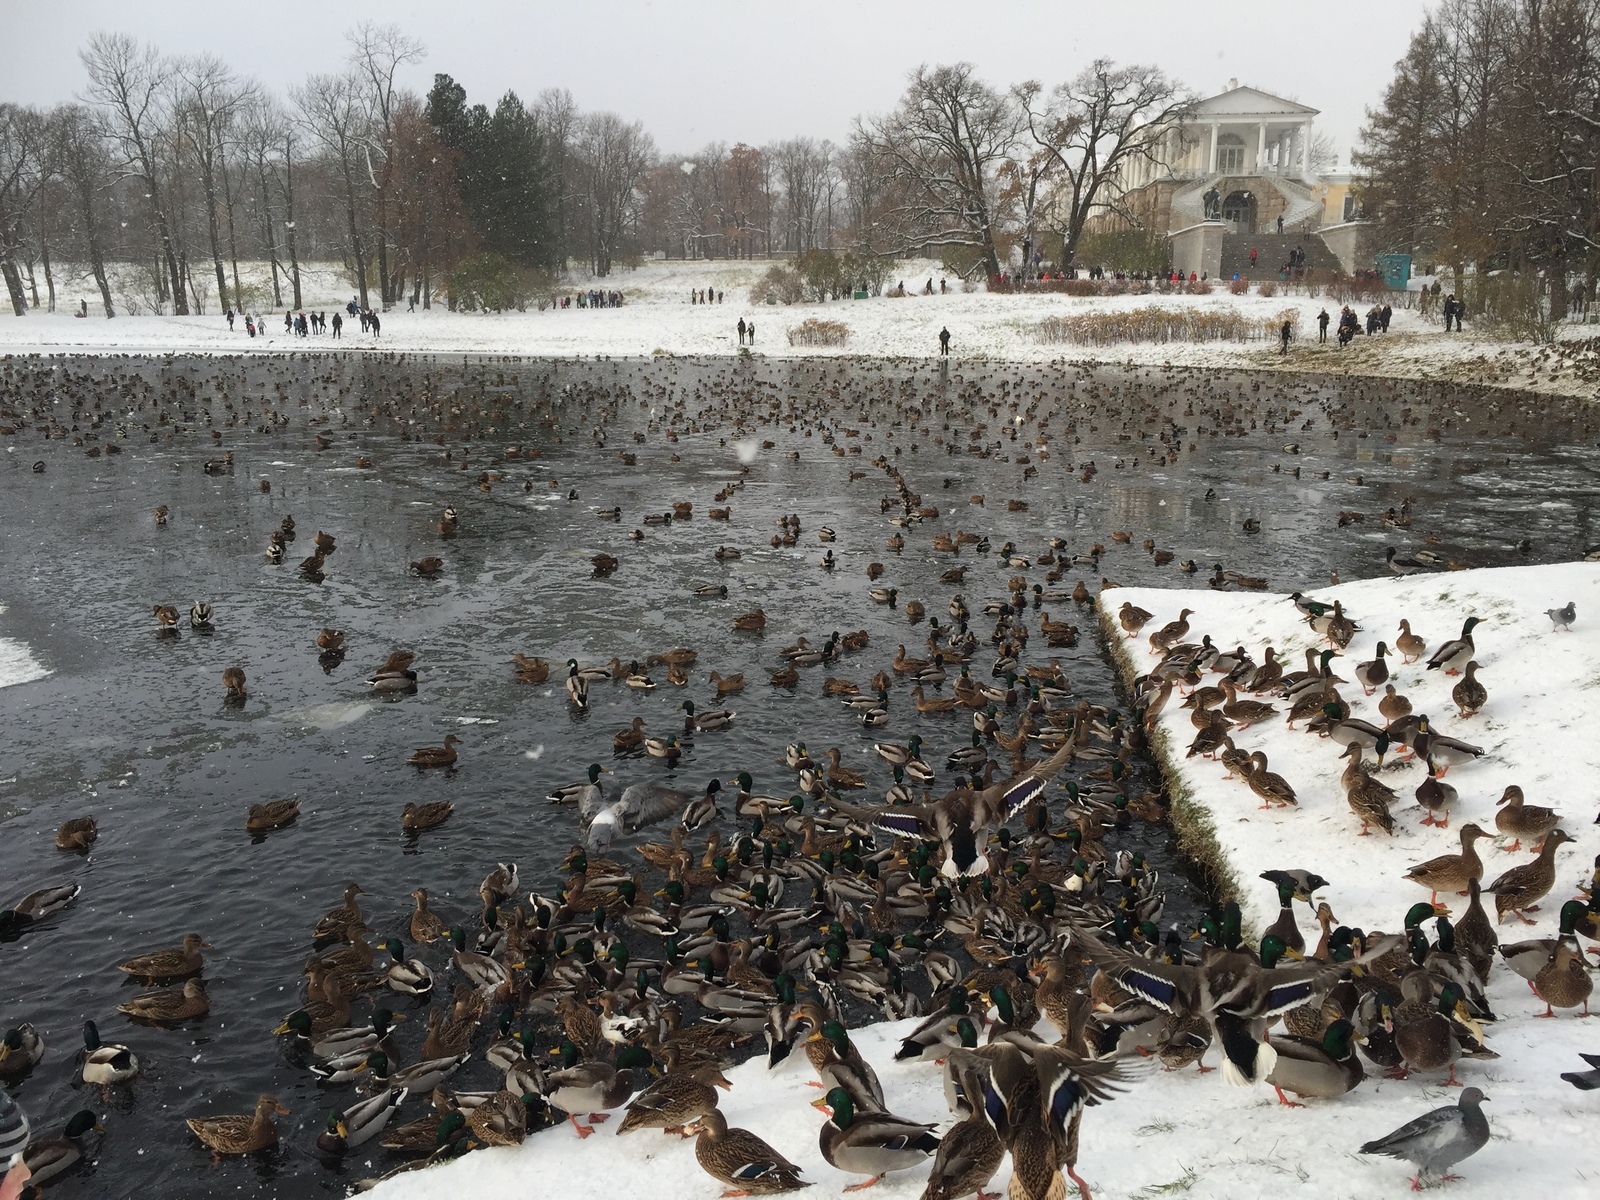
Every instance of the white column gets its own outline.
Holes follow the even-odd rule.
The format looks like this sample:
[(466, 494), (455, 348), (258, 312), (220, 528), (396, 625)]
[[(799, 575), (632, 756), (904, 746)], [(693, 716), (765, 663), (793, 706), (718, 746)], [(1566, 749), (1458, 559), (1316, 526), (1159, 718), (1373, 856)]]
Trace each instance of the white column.
[(1312, 126), (1310, 122), (1305, 122), (1300, 127), (1299, 135), (1300, 141), (1300, 173), (1303, 178), (1310, 178), (1309, 159)]
[(1210, 123), (1208, 156), (1207, 163), (1207, 175), (1215, 174), (1217, 169), (1217, 156), (1218, 122), (1214, 120)]
[(1256, 173), (1265, 175), (1267, 165), (1265, 159), (1267, 142), (1266, 137), (1267, 131), (1266, 122), (1261, 122), (1258, 126), (1258, 148), (1256, 162)]

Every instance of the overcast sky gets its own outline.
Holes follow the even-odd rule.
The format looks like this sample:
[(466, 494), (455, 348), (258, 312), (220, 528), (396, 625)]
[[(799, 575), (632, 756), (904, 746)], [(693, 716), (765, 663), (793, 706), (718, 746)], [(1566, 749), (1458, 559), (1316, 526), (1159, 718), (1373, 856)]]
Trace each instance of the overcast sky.
[(1333, 135), (1344, 170), (1366, 107), (1376, 101), (1427, 5), (1421, 0), (1301, 0), (1223, 5), (1192, 0), (767, 0), (384, 0), (351, 4), (331, 0), (0, 0), (0, 100), (46, 105), (70, 99), (85, 83), (76, 52), (88, 34), (102, 29), (126, 32), (175, 53), (212, 51), (280, 93), (309, 72), (337, 69), (346, 52), (343, 31), (360, 18), (395, 23), (424, 42), (430, 53), (406, 78), (420, 93), (438, 71), (452, 74), (473, 100), (491, 104), (508, 88), (528, 99), (547, 86), (566, 87), (583, 109), (609, 109), (645, 123), (664, 152), (690, 152), (710, 141), (764, 143), (801, 134), (844, 140), (853, 116), (892, 107), (908, 71), (920, 63), (971, 60), (991, 82), (1060, 81), (1100, 55), (1120, 61), (1155, 62), (1203, 96), (1221, 90), (1230, 78), (1320, 108), (1319, 128)]

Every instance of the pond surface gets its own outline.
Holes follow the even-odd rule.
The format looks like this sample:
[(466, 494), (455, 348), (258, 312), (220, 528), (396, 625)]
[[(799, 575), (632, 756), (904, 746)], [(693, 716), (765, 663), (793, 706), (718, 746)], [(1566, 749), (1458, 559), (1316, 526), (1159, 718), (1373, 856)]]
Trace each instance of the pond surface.
[[(688, 791), (748, 769), (761, 793), (792, 793), (784, 746), (838, 747), (877, 803), (892, 780), (870, 744), (923, 736), (939, 794), (953, 784), (943, 756), (969, 739), (968, 715), (919, 716), (903, 681), (891, 693), (889, 726), (871, 731), (820, 689), (825, 674), (865, 684), (896, 652), (927, 655), (928, 624), (909, 624), (902, 604), (915, 597), (946, 625), (950, 596), (964, 594), (980, 641), (973, 674), (986, 680), (995, 654), (981, 610), (1017, 573), (1042, 584), (1045, 568), (1009, 568), (996, 553), (1008, 540), (1034, 558), (1058, 537), (1074, 555), (1106, 550), (1054, 584), (1204, 586), (1215, 562), (1286, 591), (1383, 573), (1386, 544), (1476, 566), (1572, 559), (1600, 538), (1600, 456), (1589, 410), (1562, 402), (1408, 384), (1134, 370), (956, 364), (946, 380), (922, 362), (384, 360), (350, 357), (13, 359), (0, 364), (0, 634), (50, 673), (0, 690), (0, 903), (56, 881), (83, 885), (75, 905), (0, 948), (0, 1030), (31, 1020), (49, 1045), (45, 1061), (13, 1091), (40, 1131), (56, 1132), (79, 1106), (106, 1113), (107, 1132), (85, 1167), (51, 1187), (52, 1196), (280, 1196), (343, 1193), (352, 1180), (400, 1162), (372, 1143), (330, 1168), (312, 1145), (330, 1109), (354, 1102), (351, 1088), (323, 1088), (270, 1032), (298, 1003), (312, 924), (357, 879), (375, 938), (403, 934), (417, 886), (449, 920), (476, 924), (479, 883), (498, 861), (519, 863), (522, 888), (552, 894), (579, 830), (577, 814), (543, 798), (602, 761), (622, 784), (672, 775)], [(169, 1030), (129, 1023), (114, 1010), (136, 991), (115, 964), (193, 932), (205, 935), (211, 1015)], [(612, 758), (612, 736), (639, 715), (653, 734), (681, 730), (681, 701), (716, 707), (709, 671), (747, 676), (732, 729), (699, 735), (672, 771), (650, 758)], [(601, 682), (581, 715), (565, 703), (561, 663), (626, 662), (682, 645), (700, 652), (688, 687), (641, 692)], [(213, 1165), (181, 1119), (247, 1109), (262, 1091), (288, 1106), (276, 1154)], [(1062, 600), (1041, 607), (1084, 631), (1075, 648), (1050, 650), (1036, 628), (1024, 662), (1060, 661), (1077, 696), (1113, 707), (1123, 704), (1089, 610)], [(81, 1021), (89, 1018), (144, 1060), (142, 1078), (103, 1101), (72, 1082)], [(1204, 901), (1159, 826), (1138, 824), (1106, 845), (1143, 851), (1163, 873), (1166, 924), (1190, 925)], [(785, 645), (864, 628), (871, 645), (780, 690), (766, 683)], [(893, 551), (882, 454), (940, 516), (910, 527)], [(418, 694), (382, 699), (364, 679), (395, 648), (417, 653)], [(304, 806), (294, 826), (255, 840), (243, 828), (250, 803), (291, 796)], [(215, 632), (158, 633), (151, 606), (213, 604)], [(445, 798), (457, 806), (446, 826), (412, 840), (401, 833), (401, 807)], [(57, 825), (85, 813), (98, 818), (100, 841), (82, 858), (53, 848)], [(462, 740), (455, 770), (418, 772), (404, 757), (453, 733)], [(318, 583), (296, 569), (320, 529), (338, 539)], [(992, 552), (935, 553), (931, 539), (963, 529), (988, 536)], [(509, 662), (518, 651), (553, 663), (550, 684), (517, 684)], [(281, 566), (266, 561), (267, 536), (292, 514), (299, 532)], [(347, 633), (344, 660), (321, 662), (313, 638), (325, 625)], [(872, 603), (865, 570), (880, 561), (902, 605)], [(420, 1003), (397, 1035), (408, 1062), (420, 1047), (426, 1017)], [(247, 672), (249, 699), (227, 706), (220, 675), (231, 664)], [(497, 1084), (481, 1055), (452, 1081), (460, 1089)], [(760, 607), (769, 619), (763, 634), (734, 633), (732, 618)], [(782, 515), (799, 515), (798, 545), (770, 546)], [(692, 520), (646, 526), (643, 517), (692, 501)], [(821, 526), (835, 529), (836, 570), (819, 570)], [(1161, 787), (1150, 761), (1135, 759), (1133, 793)], [(438, 578), (417, 578), (408, 564), (431, 554), (445, 560)], [(589, 557), (604, 551), (621, 560), (613, 575), (595, 579)], [(1409, 528), (1379, 521), (1410, 498)], [(447, 986), (446, 950), (421, 949)], [(437, 528), (445, 505), (460, 512), (453, 538)], [(1176, 557), (1161, 566), (1140, 546), (1147, 538)], [(726, 584), (727, 599), (694, 596), (706, 584)], [(938, 579), (965, 563), (963, 585)]]

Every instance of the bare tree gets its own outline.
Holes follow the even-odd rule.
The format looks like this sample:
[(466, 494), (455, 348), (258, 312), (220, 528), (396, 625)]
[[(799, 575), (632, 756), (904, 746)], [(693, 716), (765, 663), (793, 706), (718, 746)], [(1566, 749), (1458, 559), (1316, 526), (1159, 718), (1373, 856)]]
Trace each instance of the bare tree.
[(398, 295), (400, 281), (391, 282), (389, 264), (390, 226), (389, 198), (392, 191), (395, 126), (400, 100), (395, 77), (401, 65), (420, 63), (427, 53), (422, 43), (394, 26), (363, 22), (347, 35), (352, 47), (349, 63), (362, 82), (368, 119), (365, 130), (366, 174), (374, 190), (380, 293), (384, 310)]
[(1052, 164), (1055, 187), (1049, 203), (1050, 219), (1063, 240), (1062, 263), (1070, 263), (1088, 218), (1099, 209), (1126, 214), (1116, 183), (1125, 165), (1135, 160), (1159, 158), (1165, 140), (1179, 135), (1194, 101), (1157, 67), (1136, 65), (1119, 66), (1108, 59), (1098, 59), (1073, 79), (1057, 86), (1044, 98), (1039, 82), (1027, 82), (1015, 90), (1019, 107), (1025, 113), (1030, 134)]
[(858, 121), (857, 134), (871, 150), (874, 168), (886, 183), (900, 185), (893, 209), (882, 214), (891, 252), (902, 253), (929, 246), (969, 246), (978, 250), (988, 276), (1000, 273), (995, 235), (994, 192), (995, 174), (1015, 145), (1025, 122), (1012, 99), (975, 77), (972, 63), (920, 67), (911, 74), (909, 87), (896, 109), (883, 118)]
[(0, 106), (0, 265), (16, 316), (25, 316), (28, 306), (16, 258), (23, 248), (22, 225), (48, 175), (46, 160), (48, 149), (40, 114), (33, 109), (3, 102)]
[(824, 222), (821, 212), (833, 171), (831, 144), (806, 137), (789, 139), (773, 147), (769, 154), (775, 163), (782, 192), (785, 237), (790, 249), (800, 252), (817, 247), (817, 227)]
[(110, 180), (110, 160), (100, 126), (94, 115), (83, 105), (63, 105), (52, 111), (50, 121), (54, 160), (74, 206), (90, 268), (101, 295), (106, 317), (113, 319), (115, 312), (105, 267), (100, 215), (104, 196)]
[(640, 122), (626, 123), (614, 113), (604, 112), (585, 115), (579, 126), (578, 151), (584, 177), (591, 264), (595, 276), (608, 276), (627, 230), (635, 217), (640, 182), (654, 160), (654, 143)]
[(360, 160), (365, 151), (366, 112), (363, 100), (364, 83), (354, 73), (335, 74), (313, 74), (291, 93), (302, 114), (302, 124), (327, 152), (341, 183), (351, 255), (354, 262), (360, 305), (369, 308), (366, 249), (358, 215), (359, 197), (365, 194), (358, 181), (362, 167)]
[(135, 177), (141, 185), (156, 229), (159, 253), (169, 282), (176, 315), (189, 314), (184, 278), (175, 244), (174, 223), (170, 218), (162, 184), (161, 153), (170, 118), (165, 98), (167, 66), (154, 46), (141, 48), (135, 40), (122, 34), (101, 33), (93, 35), (80, 56), (91, 82), (85, 98), (103, 108), (107, 129), (121, 150), (121, 168)]
[(554, 199), (554, 216), (558, 237), (557, 266), (563, 269), (576, 241), (573, 231), (576, 145), (580, 115), (575, 101), (567, 89), (546, 89), (540, 93), (535, 108), (541, 131), (544, 136)]
[[(219, 307), (230, 308), (228, 288), (223, 266), (219, 217), (225, 198), (221, 193), (232, 192), (226, 177), (226, 163), (235, 117), (250, 96), (251, 88), (238, 82), (231, 69), (215, 56), (207, 54), (177, 59), (173, 72), (178, 97), (175, 106), (178, 127), (188, 147), (190, 158), (197, 170), (205, 200), (208, 239), (218, 288)], [(234, 282), (237, 293), (238, 276), (235, 254)], [(231, 202), (226, 218), (231, 225)]]

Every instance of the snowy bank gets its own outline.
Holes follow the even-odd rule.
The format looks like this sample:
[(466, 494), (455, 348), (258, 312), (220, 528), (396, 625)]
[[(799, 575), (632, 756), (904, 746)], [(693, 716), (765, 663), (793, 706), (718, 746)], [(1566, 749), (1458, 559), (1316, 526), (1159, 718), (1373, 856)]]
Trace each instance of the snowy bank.
[[(1600, 366), (1595, 350), (1568, 341), (1566, 352), (1498, 342), (1477, 327), (1451, 335), (1413, 311), (1396, 310), (1390, 335), (1358, 338), (1346, 349), (1316, 341), (1316, 316), (1325, 307), (1336, 321), (1340, 305), (1329, 297), (1230, 295), (1221, 284), (1208, 296), (1133, 295), (1100, 297), (966, 292), (955, 282), (950, 294), (917, 295), (931, 278), (936, 292), (943, 273), (936, 261), (912, 260), (899, 264), (893, 281), (904, 280), (908, 295), (785, 306), (751, 302), (750, 295), (771, 261), (656, 261), (600, 279), (565, 280), (558, 291), (620, 289), (626, 304), (616, 309), (565, 308), (502, 314), (454, 313), (438, 308), (408, 312), (403, 304), (384, 314), (379, 339), (363, 333), (352, 320), (338, 342), (325, 334), (304, 339), (284, 335), (281, 311), (265, 320), (266, 335), (250, 339), (241, 319), (230, 332), (222, 315), (74, 317), (78, 296), (68, 287), (56, 314), (0, 315), (0, 353), (275, 353), (326, 349), (551, 357), (733, 356), (740, 351), (737, 321), (755, 321), (754, 353), (770, 357), (829, 357), (928, 358), (937, 354), (939, 329), (950, 328), (952, 356), (959, 360), (1114, 362), (1321, 372), (1481, 383), (1566, 395), (1593, 396)], [(1285, 356), (1274, 342), (1126, 343), (1095, 347), (1040, 342), (1034, 331), (1047, 318), (1145, 308), (1234, 311), (1260, 326), (1287, 310), (1298, 312), (1300, 337)], [(348, 282), (332, 267), (306, 273), (305, 308), (335, 310), (351, 297)], [(852, 331), (843, 346), (789, 346), (786, 331), (810, 316), (841, 321)], [(691, 289), (720, 291), (720, 304), (690, 304)]]
[[(1507, 783), (1520, 783), (1530, 803), (1558, 807), (1577, 843), (1557, 854), (1558, 880), (1533, 929), (1511, 919), (1500, 931), (1507, 941), (1554, 933), (1556, 909), (1587, 880), (1600, 838), (1593, 821), (1600, 756), (1593, 706), (1600, 691), (1600, 564), (1565, 564), (1365, 581), (1327, 589), (1363, 627), (1337, 664), (1343, 677), (1406, 617), (1432, 647), (1456, 635), (1466, 614), (1481, 616), (1476, 645), (1490, 700), (1479, 717), (1455, 719), (1448, 693), (1456, 681), (1416, 665), (1394, 668), (1396, 686), (1445, 731), (1484, 746), (1485, 758), (1449, 772), (1461, 795), (1447, 832), (1421, 826), (1408, 798), (1422, 771), (1409, 765), (1384, 776), (1407, 801), (1395, 804), (1396, 836), (1360, 838), (1339, 786), (1338, 746), (1270, 721), (1244, 732), (1239, 745), (1263, 750), (1299, 793), (1299, 808), (1264, 813), (1243, 783), (1226, 782), (1210, 760), (1182, 758), (1190, 737), (1189, 712), (1172, 704), (1160, 719), (1159, 737), (1176, 746), (1176, 786), (1212, 815), (1218, 845), (1239, 881), (1249, 922), (1257, 930), (1277, 913), (1275, 892), (1257, 873), (1270, 868), (1306, 868), (1332, 881), (1323, 893), (1343, 923), (1396, 930), (1407, 907), (1427, 894), (1402, 876), (1413, 863), (1455, 848), (1458, 825), (1472, 819), (1493, 829), (1494, 801)], [(1457, 1094), (1427, 1074), (1396, 1082), (1369, 1068), (1368, 1079), (1347, 1097), (1291, 1109), (1279, 1106), (1270, 1088), (1228, 1088), (1217, 1074), (1155, 1072), (1109, 1105), (1086, 1112), (1078, 1169), (1101, 1199), (1169, 1194), (1254, 1200), (1293, 1194), (1331, 1198), (1405, 1194), (1406, 1165), (1356, 1154), (1357, 1147)], [(1458, 1200), (1500, 1198), (1513, 1188), (1552, 1197), (1585, 1195), (1593, 1186), (1589, 1140), (1598, 1101), (1557, 1078), (1560, 1072), (1583, 1068), (1577, 1052), (1600, 1050), (1600, 1030), (1566, 1012), (1550, 1022), (1533, 1018), (1541, 1007), (1520, 978), (1497, 966), (1488, 996), (1500, 1019), (1487, 1032), (1498, 1061), (1459, 1063), (1459, 1077), (1484, 1089), (1494, 1137), (1447, 1193)], [(616, 1139), (615, 1120), (583, 1142), (569, 1125), (533, 1135), (519, 1148), (480, 1151), (450, 1165), (398, 1177), (372, 1193), (386, 1200), (435, 1200), (461, 1194), (519, 1197), (649, 1195), (654, 1200), (713, 1200), (723, 1189), (697, 1167), (691, 1142), (646, 1131)], [(809, 1067), (799, 1055), (771, 1074), (760, 1057), (728, 1073), (734, 1088), (721, 1101), (729, 1121), (762, 1135), (830, 1196), (857, 1179), (833, 1170), (821, 1159)], [(1155, 614), (1147, 633), (1191, 606), (1191, 636), (1260, 653), (1269, 642), (1295, 664), (1316, 639), (1285, 596), (1127, 588), (1105, 594), (1111, 612), (1127, 599)], [(938, 1068), (892, 1061), (900, 1030), (915, 1022), (859, 1029), (853, 1038), (878, 1071), (892, 1110), (910, 1119), (948, 1122)], [(925, 1169), (889, 1177), (873, 1191), (887, 1200), (913, 1200), (925, 1185)], [(1577, 602), (1575, 631), (1555, 635), (1544, 609)], [(1155, 661), (1143, 638), (1124, 643), (1125, 664), (1142, 671)], [(1378, 721), (1375, 703), (1353, 685), (1340, 687), (1357, 715)], [(1529, 857), (1484, 846), (1489, 876)], [(1301, 929), (1315, 928), (1300, 908)]]
[[(39, 662), (25, 643), (11, 638), (0, 637), (0, 688), (30, 682), (47, 675), (51, 672)], [(5, 613), (5, 607), (0, 604), (0, 614)]]

